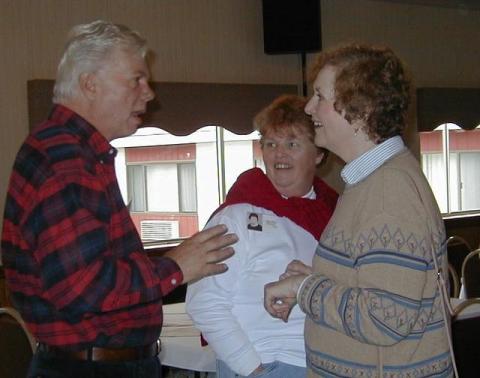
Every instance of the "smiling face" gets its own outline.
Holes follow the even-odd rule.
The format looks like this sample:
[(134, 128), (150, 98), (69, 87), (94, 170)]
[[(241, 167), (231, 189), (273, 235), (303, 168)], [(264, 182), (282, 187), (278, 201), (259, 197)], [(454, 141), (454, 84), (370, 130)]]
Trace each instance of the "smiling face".
[(289, 128), (292, 132), (287, 131), (280, 133), (269, 130), (262, 139), (262, 146), (263, 158), (266, 169), (266, 174), (278, 192), (287, 197), (291, 197), (295, 196), (300, 197), (306, 194), (312, 186), (313, 181), (317, 164), (321, 161), (324, 153), (319, 153), (314, 144), (302, 129), (293, 127), (295, 128)]
[(320, 147), (324, 147), (338, 154), (339, 147), (345, 142), (345, 138), (350, 138), (353, 134), (352, 127), (345, 119), (342, 115), (338, 113), (334, 107), (335, 99), (335, 79), (336, 71), (334, 67), (330, 66), (324, 66), (319, 72), (313, 84), (314, 94), (305, 107), (305, 112), (311, 116), (315, 126), (315, 144)]
[(344, 161), (349, 162), (376, 145), (365, 132), (365, 125), (363, 121), (355, 121), (351, 124), (345, 118), (344, 111), (339, 112), (335, 108), (335, 88), (336, 68), (330, 65), (325, 65), (319, 72), (313, 84), (314, 94), (305, 107), (305, 112), (312, 117), (315, 128), (315, 145), (326, 148), (341, 157)]
[(146, 103), (153, 99), (154, 95), (148, 84), (149, 72), (143, 56), (139, 53), (133, 53), (128, 50), (117, 48), (109, 56), (100, 70), (94, 73), (86, 74), (84, 86), (89, 100), (89, 121), (109, 140), (130, 135), (134, 133), (142, 122), (141, 116), (146, 110)]

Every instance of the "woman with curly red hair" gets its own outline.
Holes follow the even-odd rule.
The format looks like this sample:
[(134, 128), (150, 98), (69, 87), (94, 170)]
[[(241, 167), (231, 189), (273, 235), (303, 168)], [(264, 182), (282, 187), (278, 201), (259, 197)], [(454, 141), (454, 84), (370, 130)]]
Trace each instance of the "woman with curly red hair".
[(279, 280), (265, 286), (265, 307), (271, 315), (287, 321), (291, 309), (297, 302), (306, 316), (305, 335), (307, 356), (308, 376), (337, 377), (450, 377), (453, 373), (440, 294), (437, 289), (433, 252), (445, 272), (447, 263), (444, 225), (434, 197), (416, 159), (406, 147), (402, 139), (410, 98), (410, 80), (400, 59), (388, 48), (359, 45), (349, 45), (321, 53), (314, 70), (313, 96), (305, 107), (316, 127), (315, 145), (331, 150), (347, 163), (340, 174), (346, 185), (332, 217), (321, 236), (311, 267), (294, 260)]

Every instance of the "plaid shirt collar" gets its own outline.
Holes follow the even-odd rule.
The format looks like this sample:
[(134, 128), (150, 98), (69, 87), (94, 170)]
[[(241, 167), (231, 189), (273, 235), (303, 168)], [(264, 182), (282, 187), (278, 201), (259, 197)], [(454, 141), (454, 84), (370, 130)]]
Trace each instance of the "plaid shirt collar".
[(100, 162), (113, 163), (118, 150), (113, 147), (105, 137), (91, 124), (83, 118), (81, 116), (65, 106), (59, 104), (54, 106), (49, 116), (49, 120), (62, 123), (63, 124), (67, 124), (74, 134), (78, 135), (79, 139), (84, 143), (90, 146), (95, 154), (95, 155)]

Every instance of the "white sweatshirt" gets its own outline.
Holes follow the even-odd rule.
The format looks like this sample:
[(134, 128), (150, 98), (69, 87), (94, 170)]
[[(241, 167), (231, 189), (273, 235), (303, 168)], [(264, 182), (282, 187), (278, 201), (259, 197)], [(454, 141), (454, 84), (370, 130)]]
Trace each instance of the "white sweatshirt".
[[(304, 336), (304, 314), (298, 306), (294, 307), (287, 323), (272, 317), (265, 311), (263, 301), (265, 284), (277, 280), (291, 260), (298, 259), (310, 266), (317, 242), (312, 235), (287, 218), (278, 216), (268, 210), (248, 204), (235, 204), (220, 210), (208, 223), (206, 228), (219, 224), (226, 224), (229, 231), (238, 234), (239, 240), (234, 246), (235, 254), (226, 261), (229, 270), (222, 274), (205, 278), (188, 286), (186, 301), (186, 309), (194, 323), (214, 350), (218, 359), (223, 360), (234, 372), (247, 376), (261, 363), (277, 361), (304, 367), (305, 363)], [(251, 213), (258, 214), (262, 231), (248, 229), (249, 217)]]

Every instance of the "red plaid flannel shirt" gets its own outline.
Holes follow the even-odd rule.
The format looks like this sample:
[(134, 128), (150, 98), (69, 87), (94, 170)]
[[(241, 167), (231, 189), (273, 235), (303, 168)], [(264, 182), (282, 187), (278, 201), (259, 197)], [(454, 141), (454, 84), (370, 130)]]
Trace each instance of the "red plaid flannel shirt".
[(116, 151), (95, 128), (68, 108), (58, 105), (53, 110), (50, 117), (29, 135), (17, 155), (10, 180), (5, 208), (2, 239), (2, 256), (7, 282), (14, 304), (21, 313), (29, 329), (38, 340), (47, 344), (79, 349), (92, 345), (104, 347), (128, 347), (144, 345), (153, 342), (159, 337), (162, 323), (162, 297), (181, 283), (183, 276), (177, 264), (171, 258), (148, 258), (122, 198), (115, 175), (114, 162)]

